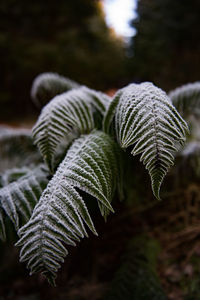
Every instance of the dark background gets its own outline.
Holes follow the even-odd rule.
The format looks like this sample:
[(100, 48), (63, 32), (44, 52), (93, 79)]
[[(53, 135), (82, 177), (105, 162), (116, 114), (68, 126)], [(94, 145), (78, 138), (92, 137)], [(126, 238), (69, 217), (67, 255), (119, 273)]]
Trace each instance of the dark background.
[(200, 58), (200, 4), (198, 0), (183, 1), (165, 0), (138, 0), (137, 17), (130, 23), (136, 30), (136, 34), (126, 45), (122, 38), (116, 36), (112, 30), (108, 28), (105, 22), (102, 6), (102, 1), (88, 0), (59, 1), (49, 0), (48, 4), (44, 1), (37, 0), (33, 1), (21, 0), (1, 0), (0, 5), (0, 121), (10, 121), (24, 117), (28, 118), (38, 114), (30, 100), (30, 87), (35, 76), (42, 72), (54, 71), (96, 89), (105, 90), (121, 87), (130, 82), (152, 81), (163, 89), (168, 90), (185, 83), (199, 80)]

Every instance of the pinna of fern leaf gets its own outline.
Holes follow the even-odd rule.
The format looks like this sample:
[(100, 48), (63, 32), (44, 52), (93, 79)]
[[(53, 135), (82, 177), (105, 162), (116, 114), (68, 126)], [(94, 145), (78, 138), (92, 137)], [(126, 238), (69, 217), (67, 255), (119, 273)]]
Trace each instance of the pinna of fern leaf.
[(142, 161), (149, 173), (153, 192), (156, 198), (160, 199), (160, 187), (167, 172), (174, 161), (174, 154), (177, 150), (179, 144), (183, 145), (185, 141), (185, 137), (188, 127), (186, 123), (181, 117), (172, 104), (166, 93), (149, 82), (138, 84), (132, 84), (118, 91), (116, 95), (108, 108), (104, 118), (104, 130), (108, 133), (110, 125), (114, 126), (115, 134), (117, 140), (120, 146), (125, 149), (133, 145), (132, 155), (141, 154), (140, 161)]

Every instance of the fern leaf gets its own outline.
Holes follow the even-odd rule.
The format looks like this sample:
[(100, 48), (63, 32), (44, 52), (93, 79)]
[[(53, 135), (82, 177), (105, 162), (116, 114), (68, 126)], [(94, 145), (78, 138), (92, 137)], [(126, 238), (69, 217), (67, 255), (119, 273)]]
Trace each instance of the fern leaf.
[[(31, 218), (27, 224), (19, 230), (21, 238), (17, 244), (23, 246), (20, 253), (21, 261), (28, 261), (28, 266), (32, 273), (40, 271), (44, 273), (51, 282), (54, 280), (56, 272), (67, 253), (67, 251), (61, 242), (74, 246), (75, 242), (87, 235), (84, 223), (88, 226), (93, 233), (96, 233), (92, 220), (82, 197), (78, 191), (81, 190), (94, 197), (101, 204), (101, 208), (104, 207), (112, 211), (110, 203), (115, 189), (117, 177), (117, 164), (116, 145), (109, 136), (99, 131), (95, 131), (90, 134), (82, 136), (73, 143), (59, 167), (43, 193), (41, 198), (34, 210)], [(102, 210), (103, 215), (106, 210)]]
[(106, 111), (108, 107), (111, 102), (111, 97), (99, 91), (94, 90), (86, 87), (87, 86), (83, 86), (83, 89), (91, 98), (88, 99), (90, 102), (93, 108), (93, 111), (97, 111), (100, 112), (104, 117), (105, 111)]
[(5, 213), (1, 206), (0, 207), (0, 240), (4, 241), (6, 240), (6, 236), (5, 223)]
[(122, 89), (120, 90), (119, 90), (113, 100), (111, 101), (110, 102), (107, 108), (106, 112), (104, 116), (103, 124), (103, 128), (104, 132), (109, 133), (113, 118), (114, 118), (116, 108), (119, 102), (121, 96), (123, 92), (123, 89)]
[(155, 196), (159, 199), (159, 194), (161, 183), (169, 168), (173, 164), (174, 158), (174, 153), (177, 149), (177, 144), (183, 144), (185, 140), (185, 134), (188, 129), (187, 125), (170, 102), (170, 100), (162, 90), (147, 82), (148, 83), (136, 84), (132, 84), (118, 92), (116, 96), (113, 100), (114, 104), (113, 107), (114, 113), (112, 110), (111, 103), (104, 120), (104, 127), (107, 131), (114, 117), (114, 123), (116, 135), (118, 142), (122, 148), (126, 148), (133, 145), (132, 155), (142, 154), (140, 160), (142, 160), (151, 177), (152, 189)]
[[(180, 153), (180, 161), (177, 167), (180, 169), (180, 173), (188, 182), (188, 176), (193, 182), (195, 179), (199, 180), (200, 176), (200, 143), (198, 142), (191, 142), (187, 143), (185, 148)], [(185, 172), (185, 177), (184, 175)]]
[(35, 104), (40, 107), (43, 106), (54, 97), (59, 94), (61, 94), (67, 91), (72, 89), (77, 88), (81, 85), (69, 79), (59, 75), (57, 73), (53, 73), (49, 72), (50, 73), (43, 73), (39, 75), (34, 79), (31, 90), (31, 96)]
[(73, 136), (75, 136), (91, 132), (95, 126), (94, 121), (94, 116), (95, 110), (98, 114), (103, 115), (106, 109), (106, 104), (110, 99), (102, 93), (84, 87), (70, 91), (56, 97), (48, 104), (44, 108), (36, 124), (33, 129), (33, 135), (35, 142), (38, 146), (41, 153), (50, 170), (53, 172), (55, 155), (59, 146), (64, 139), (66, 142), (66, 146), (70, 143)]
[[(13, 181), (16, 175), (16, 171), (14, 168), (12, 178), (10, 170), (9, 179), (7, 177), (7, 182), (3, 181), (5, 186), (0, 189), (0, 205), (7, 215), (11, 220), (15, 226), (16, 230), (18, 230), (20, 225), (28, 221), (32, 213), (34, 207), (40, 197), (41, 194), (47, 183), (47, 178), (48, 172), (44, 169), (44, 165), (41, 165), (32, 170), (26, 169), (26, 173), (24, 168), (20, 171), (25, 174), (17, 179), (18, 180)], [(18, 177), (19, 175), (19, 169), (18, 171)], [(11, 181), (9, 183), (10, 179), (11, 177)]]
[(194, 83), (190, 83), (177, 88), (169, 93), (169, 96), (173, 104), (184, 118), (187, 118), (190, 114), (195, 115), (198, 117), (200, 116), (200, 82), (196, 82)]
[(80, 88), (75, 90), (70, 91), (55, 97), (50, 103), (45, 106), (38, 120), (33, 129), (33, 134), (34, 140), (38, 147), (44, 159), (48, 166), (51, 171), (53, 170), (54, 160), (55, 154), (59, 145), (63, 139), (67, 137), (71, 132), (75, 134), (87, 133), (91, 131), (94, 127), (94, 122), (91, 107), (84, 99), (89, 96)]
[(37, 148), (33, 145), (33, 141), (31, 135), (31, 130), (23, 129), (14, 129), (7, 127), (0, 126), (0, 159), (1, 157), (0, 164), (0, 172), (4, 172), (4, 170), (10, 169), (14, 167), (21, 167), (25, 165), (36, 164), (41, 163), (41, 156)]
[(21, 167), (23, 168), (14, 168), (6, 170), (4, 173), (0, 174), (0, 187), (3, 187), (25, 175), (31, 170), (26, 167)]

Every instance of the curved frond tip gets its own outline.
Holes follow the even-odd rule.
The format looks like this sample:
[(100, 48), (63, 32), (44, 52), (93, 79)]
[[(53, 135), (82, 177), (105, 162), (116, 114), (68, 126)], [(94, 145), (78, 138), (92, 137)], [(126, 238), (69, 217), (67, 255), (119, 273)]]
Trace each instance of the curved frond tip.
[(196, 116), (199, 117), (200, 115), (200, 82), (196, 82), (192, 83), (186, 84), (173, 90), (169, 93), (169, 96), (173, 104), (177, 109), (182, 116), (186, 118), (191, 114)]
[(47, 103), (54, 97), (59, 94), (61, 94), (69, 90), (76, 88), (78, 88), (80, 85), (77, 83), (56, 73), (50, 72), (46, 72), (48, 73), (43, 73), (39, 75), (34, 79), (31, 90), (31, 97), (33, 101), (37, 106), (42, 107)]
[(165, 92), (155, 86), (152, 83), (147, 82), (140, 84), (131, 84), (118, 92), (113, 100), (113, 110), (108, 108), (107, 114), (104, 120), (104, 127), (108, 130), (109, 124), (114, 123), (115, 131), (118, 142), (123, 149), (133, 145), (132, 155), (141, 154), (140, 160), (142, 161), (149, 173), (151, 178), (152, 188), (154, 194), (159, 200), (159, 193), (161, 184), (170, 166), (173, 165), (174, 157), (174, 152), (176, 152), (178, 144), (183, 144), (185, 140), (185, 135), (188, 128), (186, 123), (178, 113)]
[(22, 246), (20, 254), (21, 261), (28, 261), (27, 267), (31, 269), (31, 273), (40, 271), (46, 275), (49, 280), (53, 281), (56, 275), (57, 270), (68, 252), (62, 243), (75, 246), (75, 242), (87, 235), (85, 223), (93, 233), (97, 234), (85, 203), (79, 191), (81, 190), (97, 199), (101, 213), (105, 218), (112, 208), (110, 203), (116, 186), (117, 170), (117, 162), (116, 145), (110, 137), (103, 132), (95, 131), (90, 134), (82, 136), (73, 143), (49, 184), (40, 199), (34, 210), (30, 221), (23, 227), (19, 231), (21, 238), (17, 244)]

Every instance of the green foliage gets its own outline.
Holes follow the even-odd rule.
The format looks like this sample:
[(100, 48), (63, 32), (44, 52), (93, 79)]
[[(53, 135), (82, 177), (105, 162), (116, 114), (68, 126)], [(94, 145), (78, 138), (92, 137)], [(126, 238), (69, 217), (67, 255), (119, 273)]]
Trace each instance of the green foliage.
[(184, 118), (188, 118), (190, 115), (198, 117), (200, 116), (200, 111), (199, 107), (200, 99), (200, 82), (196, 82), (194, 83), (190, 83), (177, 88), (169, 93), (169, 96), (173, 103), (173, 104)]
[(55, 273), (60, 266), (59, 263), (63, 262), (63, 258), (68, 253), (61, 243), (62, 241), (69, 245), (75, 245), (74, 241), (79, 241), (80, 237), (88, 236), (83, 223), (87, 225), (93, 233), (97, 234), (83, 199), (76, 188), (83, 191), (97, 199), (101, 213), (105, 218), (112, 208), (110, 204), (116, 184), (117, 172), (117, 158), (115, 144), (109, 136), (101, 132), (94, 131), (88, 135), (83, 135), (73, 143), (46, 189), (34, 211), (30, 220), (25, 226), (20, 229), (19, 233), (22, 237), (17, 244), (23, 246), (20, 255), (22, 261), (28, 261), (28, 266), (31, 270), (31, 273), (38, 271), (44, 272), (51, 282), (55, 278)]
[(167, 298), (161, 286), (158, 276), (156, 268), (156, 263), (157, 257), (159, 250), (159, 246), (157, 241), (152, 239), (147, 236), (142, 236), (142, 235), (132, 239), (129, 244), (125, 253), (123, 256), (121, 266), (117, 271), (111, 283), (110, 289), (105, 296), (103, 300), (144, 300), (148, 299), (155, 300), (163, 300)]
[(59, 75), (55, 73), (43, 73), (36, 77), (33, 83), (31, 91), (31, 96), (33, 100), (39, 107), (43, 107), (46, 104), (55, 96), (62, 93), (77, 87), (79, 86), (77, 83), (71, 80)]
[(1, 224), (0, 235), (4, 241), (5, 237), (5, 223), (4, 225), (5, 213), (10, 219), (14, 225), (16, 230), (28, 221), (32, 213), (34, 207), (41, 195), (48, 182), (47, 177), (48, 173), (44, 165), (40, 165), (35, 168), (31, 170), (27, 168), (15, 169), (11, 169), (4, 173), (1, 177), (1, 182), (2, 186), (0, 189), (0, 204)]
[[(42, 155), (50, 170), (54, 171), (54, 159), (58, 146), (62, 143), (63, 139), (68, 140), (68, 144), (66, 146), (71, 142), (72, 138), (78, 135), (91, 132), (91, 131), (95, 126), (95, 113), (97, 112), (102, 115), (103, 115), (109, 102), (109, 97), (93, 90), (91, 90), (85, 87), (80, 87), (55, 97), (46, 105), (33, 129), (33, 137)], [(43, 83), (49, 82), (49, 73), (43, 75), (42, 79), (40, 82), (41, 77), (37, 78), (38, 84), (33, 86), (39, 96), (44, 91)], [(53, 94), (55, 90), (59, 90), (58, 83), (54, 81), (48, 86), (49, 93)], [(61, 83), (63, 82), (63, 78), (61, 78)], [(59, 77), (57, 79), (59, 83)]]
[(173, 163), (174, 158), (173, 154), (177, 151), (176, 143), (184, 144), (185, 138), (185, 134), (187, 130), (187, 125), (179, 115), (175, 109), (171, 104), (169, 99), (165, 93), (150, 83), (143, 83), (139, 85), (133, 84), (119, 91), (111, 104), (104, 121), (104, 128), (106, 129), (114, 116), (114, 109), (115, 111), (115, 117), (114, 124), (116, 137), (122, 149), (135, 145), (131, 153), (134, 155), (141, 154), (140, 162), (141, 160), (149, 172), (151, 179), (153, 192), (156, 197), (159, 198), (159, 192), (162, 181), (169, 168)]
[[(32, 89), (34, 97), (40, 100), (40, 96), (45, 96), (53, 95), (53, 99), (43, 108), (37, 122), (33, 128), (33, 139), (53, 177), (37, 162), (33, 163), (34, 168), (30, 171), (26, 169), (18, 170), (8, 171), (1, 177), (2, 187), (0, 196), (1, 204), (1, 210), (0, 221), (2, 225), (1, 236), (5, 239), (5, 227), (4, 218), (5, 214), (11, 219), (18, 231), (20, 238), (17, 245), (21, 246), (20, 261), (26, 261), (31, 273), (42, 272), (50, 282), (54, 283), (57, 271), (68, 252), (64, 244), (74, 246), (77, 241), (87, 235), (85, 225), (96, 235), (96, 231), (88, 207), (88, 198), (97, 200), (98, 205), (101, 215), (106, 219), (110, 211), (113, 211), (111, 202), (117, 189), (122, 194), (124, 168), (121, 148), (129, 150), (129, 146), (133, 147), (132, 155), (141, 154), (140, 160), (146, 167), (151, 177), (153, 193), (158, 198), (161, 183), (173, 161), (177, 146), (184, 143), (187, 126), (184, 120), (180, 116), (164, 92), (150, 83), (132, 84), (118, 91), (115, 96), (111, 98), (102, 93), (74, 83), (56, 74), (47, 73), (37, 78)], [(44, 184), (50, 179), (49, 183), (44, 190)], [(54, 95), (56, 90), (59, 95)]]
[(33, 141), (31, 135), (31, 131), (22, 129), (13, 129), (1, 126), (0, 127), (0, 158), (1, 156), (0, 165), (0, 172), (15, 167), (22, 167), (28, 165), (34, 165), (41, 162), (41, 157), (35, 146), (33, 145)]

